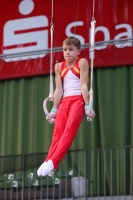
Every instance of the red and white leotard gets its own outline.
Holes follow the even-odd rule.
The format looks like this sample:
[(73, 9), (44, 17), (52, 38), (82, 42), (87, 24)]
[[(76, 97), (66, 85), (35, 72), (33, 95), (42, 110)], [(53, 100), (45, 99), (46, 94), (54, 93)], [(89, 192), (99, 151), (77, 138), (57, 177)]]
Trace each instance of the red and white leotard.
[(63, 85), (63, 97), (71, 96), (80, 95), (81, 95), (80, 82), (80, 69), (78, 65), (79, 59), (78, 59), (74, 66), (72, 68), (68, 68), (66, 64), (66, 61), (62, 62), (61, 69), (61, 74)]

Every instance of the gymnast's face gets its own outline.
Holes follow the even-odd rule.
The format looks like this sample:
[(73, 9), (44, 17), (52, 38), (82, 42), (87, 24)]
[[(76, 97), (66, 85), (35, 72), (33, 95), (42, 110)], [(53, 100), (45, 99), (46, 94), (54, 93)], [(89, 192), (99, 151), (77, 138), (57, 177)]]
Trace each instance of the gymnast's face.
[(63, 51), (64, 59), (68, 62), (74, 62), (72, 61), (77, 60), (79, 53), (80, 55), (80, 51), (81, 50), (77, 49), (77, 47), (72, 44), (71, 45), (63, 44)]

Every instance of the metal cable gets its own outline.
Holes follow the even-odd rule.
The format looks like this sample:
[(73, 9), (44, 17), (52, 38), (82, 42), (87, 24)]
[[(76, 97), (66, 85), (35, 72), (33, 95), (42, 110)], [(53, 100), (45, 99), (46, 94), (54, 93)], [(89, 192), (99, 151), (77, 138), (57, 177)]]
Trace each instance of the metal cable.
[[(36, 50), (31, 51), (27, 51), (19, 53), (4, 54), (0, 54), (0, 59), (2, 60), (10, 58), (19, 57), (20, 57), (21, 60), (21, 57), (29, 56), (30, 59), (30, 56), (36, 55), (38, 59), (39, 57), (39, 55), (44, 54), (50, 54), (51, 50), (51, 48), (46, 48), (48, 49), (41, 49), (36, 51)], [(108, 45), (108, 46), (110, 45), (121, 44), (121, 49), (128, 46), (126, 46), (123, 47), (124, 42), (125, 43), (129, 43), (133, 42), (133, 37), (129, 37), (131, 38), (126, 38), (111, 40), (96, 42), (94, 44), (95, 47), (103, 46), (103, 47)], [(62, 52), (62, 47), (56, 47), (52, 49), (52, 52), (55, 53)], [(90, 43), (86, 43), (81, 45), (81, 49), (83, 50), (87, 48), (90, 48), (91, 46), (91, 44)], [(132, 45), (128, 45), (129, 48), (129, 46), (133, 46)], [(98, 51), (100, 51), (99, 49)]]

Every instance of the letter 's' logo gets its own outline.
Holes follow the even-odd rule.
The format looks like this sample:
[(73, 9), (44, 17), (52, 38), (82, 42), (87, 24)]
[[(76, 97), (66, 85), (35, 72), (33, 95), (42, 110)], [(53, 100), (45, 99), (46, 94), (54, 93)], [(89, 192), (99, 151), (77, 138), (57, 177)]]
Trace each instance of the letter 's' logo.
[[(19, 19), (11, 20), (7, 22), (6, 23), (4, 27), (3, 42), (3, 54), (9, 54), (22, 53), (30, 51), (36, 51), (49, 48), (48, 47), (48, 27), (47, 29), (48, 23), (48, 19), (45, 15), (42, 15), (38, 16), (30, 17)], [(34, 8), (34, 4), (32, 0), (23, 0), (19, 5), (19, 11), (22, 15), (26, 15), (30, 14), (33, 10)], [(21, 59), (25, 60), (30, 56), (22, 56), (21, 55)], [(18, 58), (14, 56), (14, 58), (12, 58), (13, 61), (20, 59), (20, 57)], [(31, 55), (30, 58), (34, 58), (33, 59), (37, 57), (36, 55)], [(45, 55), (46, 54), (42, 54), (38, 56), (40, 57), (44, 57)], [(7, 61), (7, 62), (11, 60), (10, 58), (8, 58), (4, 60)]]

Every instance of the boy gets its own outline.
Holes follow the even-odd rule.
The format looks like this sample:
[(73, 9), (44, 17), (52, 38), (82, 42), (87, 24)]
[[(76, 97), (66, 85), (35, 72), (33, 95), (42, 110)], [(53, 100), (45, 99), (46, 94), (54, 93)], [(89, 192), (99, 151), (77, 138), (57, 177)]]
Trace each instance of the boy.
[(44, 163), (40, 167), (37, 171), (38, 176), (45, 176), (49, 174), (53, 170), (58, 168), (58, 163), (63, 159), (71, 145), (74, 139), (78, 129), (80, 125), (84, 115), (84, 110), (86, 114), (88, 121), (95, 117), (95, 112), (89, 112), (89, 104), (88, 81), (88, 76), (89, 70), (88, 61), (84, 58), (79, 59), (78, 57), (80, 53), (80, 49), (81, 45), (79, 40), (74, 37), (69, 37), (64, 40), (63, 45), (63, 53), (65, 61), (55, 65), (55, 78), (56, 86), (54, 94), (54, 105), (50, 113), (50, 117), (46, 119), (51, 123), (55, 122), (51, 145), (46, 159)]

